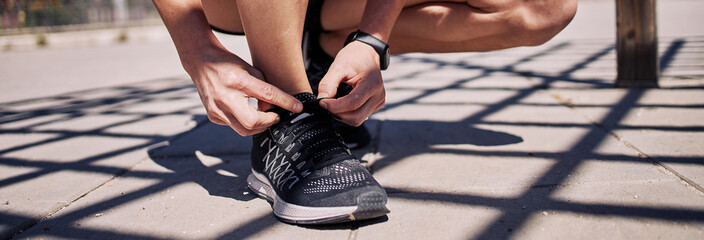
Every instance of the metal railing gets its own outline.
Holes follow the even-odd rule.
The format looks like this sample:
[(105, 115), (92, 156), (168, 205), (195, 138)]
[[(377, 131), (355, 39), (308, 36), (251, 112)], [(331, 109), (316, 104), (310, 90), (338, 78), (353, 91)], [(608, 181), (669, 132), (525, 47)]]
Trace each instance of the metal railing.
[(130, 25), (151, 22), (158, 18), (158, 14), (151, 0), (0, 0), (0, 35), (24, 33), (59, 31), (64, 29), (87, 28), (99, 28)]

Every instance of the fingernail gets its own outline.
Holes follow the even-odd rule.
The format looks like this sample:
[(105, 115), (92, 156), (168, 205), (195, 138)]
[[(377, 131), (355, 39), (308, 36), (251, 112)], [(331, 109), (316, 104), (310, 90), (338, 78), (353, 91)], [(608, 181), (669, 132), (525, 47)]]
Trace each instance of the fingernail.
[(320, 101), (320, 106), (324, 108), (325, 109), (327, 109), (327, 105), (326, 101)]
[(296, 104), (295, 102), (294, 108), (295, 112), (301, 112), (303, 110), (303, 106), (301, 102), (297, 102)]
[(318, 94), (318, 98), (320, 99), (321, 98), (327, 98), (330, 96), (326, 93), (321, 92), (321, 93)]

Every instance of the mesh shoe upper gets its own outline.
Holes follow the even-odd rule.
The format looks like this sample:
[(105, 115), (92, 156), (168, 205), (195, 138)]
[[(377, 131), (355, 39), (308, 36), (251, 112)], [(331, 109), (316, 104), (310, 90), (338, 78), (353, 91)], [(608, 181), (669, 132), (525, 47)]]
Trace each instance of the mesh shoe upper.
[(280, 122), (267, 130), (253, 137), (254, 142), (252, 152), (252, 166), (253, 170), (266, 176), (278, 196), (286, 202), (303, 206), (322, 207), (353, 206), (357, 204), (357, 195), (368, 192), (379, 192), (385, 196), (385, 192), (373, 178), (366, 168), (362, 166), (357, 158), (350, 153), (333, 126), (333, 121), (330, 114), (318, 105), (314, 95), (309, 93), (305, 93), (295, 96), (305, 105), (302, 113), (293, 113), (277, 108), (272, 110), (281, 116)]

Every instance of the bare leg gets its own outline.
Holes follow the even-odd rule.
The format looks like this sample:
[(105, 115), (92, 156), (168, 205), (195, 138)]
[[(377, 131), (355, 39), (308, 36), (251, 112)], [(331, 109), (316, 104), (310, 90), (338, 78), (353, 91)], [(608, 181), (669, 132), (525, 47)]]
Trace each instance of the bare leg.
[(253, 66), (262, 71), (267, 82), (290, 94), (294, 94), (306, 92), (312, 92), (310, 85), (307, 80), (303, 62), (300, 44), (302, 40), (302, 34), (307, 1), (303, 0), (296, 1), (292, 0), (283, 1), (269, 0), (258, 0), (254, 1), (239, 1), (238, 6), (242, 24), (252, 56)]
[[(390, 42), (394, 54), (409, 52), (457, 52), (497, 50), (511, 47), (539, 45), (550, 39), (567, 25), (576, 12), (576, 0), (551, 0), (535, 1), (503, 0), (497, 1), (491, 0), (445, 1), (409, 0), (394, 26)], [(321, 15), (324, 29), (332, 32), (321, 35), (321, 43), (326, 52), (333, 55), (340, 49), (347, 34), (355, 29), (361, 17), (365, 0), (356, 1), (342, 0), (326, 0)]]
[(232, 0), (202, 0), (203, 10), (210, 25), (215, 27), (229, 32), (240, 33), (244, 32), (241, 22), (239, 12), (236, 1)]
[[(423, 0), (409, 0), (393, 28), (390, 44), (394, 54), (410, 52), (457, 52), (488, 51), (513, 47), (539, 45), (550, 39), (567, 25), (576, 12), (576, 0), (549, 0), (531, 1), (509, 0), (447, 0), (443, 1)], [(323, 28), (331, 32), (321, 35), (321, 43), (326, 52), (333, 56), (340, 49), (347, 34), (356, 29), (363, 11), (365, 0), (325, 0), (321, 15)], [(216, 27), (235, 31), (243, 27), (231, 13), (227, 18), (219, 17), (208, 17), (209, 21), (219, 19), (223, 22), (210, 22)], [(206, 14), (214, 14), (232, 2), (225, 0), (204, 0), (204, 2), (211, 1), (215, 4), (205, 4)], [(209, 11), (209, 5), (214, 9)]]

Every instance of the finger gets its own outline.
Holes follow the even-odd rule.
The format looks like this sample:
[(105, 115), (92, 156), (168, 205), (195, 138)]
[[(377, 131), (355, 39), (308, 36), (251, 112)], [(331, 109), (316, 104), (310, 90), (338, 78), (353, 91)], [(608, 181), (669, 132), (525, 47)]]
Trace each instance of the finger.
[(245, 129), (240, 130), (233, 128), (232, 129), (236, 131), (240, 136), (245, 137), (260, 133), (266, 131), (267, 128), (258, 129), (254, 130), (243, 130)]
[(318, 88), (318, 98), (332, 98), (336, 96), (338, 87), (342, 81), (345, 76), (339, 69), (332, 65), (328, 72), (324, 76), (319, 83)]
[(264, 131), (267, 129), (266, 127), (253, 129), (247, 129), (237, 122), (237, 119), (232, 114), (228, 114), (228, 121), (232, 123), (228, 125), (240, 135), (243, 136), (247, 136), (259, 133)]
[(229, 125), (229, 121), (223, 120), (226, 119), (225, 115), (223, 112), (216, 108), (209, 108), (211, 109), (206, 109), (208, 119), (213, 123), (219, 125)]
[(221, 119), (218, 118), (214, 116), (208, 115), (208, 119), (213, 123), (219, 125), (229, 125), (229, 124)]
[(373, 113), (377, 113), (385, 104), (385, 101), (383, 101), (379, 103), (374, 109), (372, 113), (373, 115)]
[(258, 111), (249, 105), (246, 98), (237, 96), (235, 97), (226, 98), (228, 103), (221, 102), (215, 103), (222, 109), (228, 109), (231, 115), (233, 115), (235, 119), (230, 118), (231, 124), (236, 122), (245, 129), (250, 130), (264, 128), (268, 127), (278, 122), (278, 115), (271, 112), (262, 112)]
[(219, 110), (220, 109), (215, 110), (211, 109), (208, 116), (210, 121), (219, 125), (224, 125), (229, 126), (236, 132), (242, 136), (246, 136), (258, 133), (266, 129), (266, 128), (250, 130), (243, 127), (238, 123), (236, 118), (231, 114), (226, 114)]
[(329, 111), (333, 113), (337, 113), (348, 112), (358, 109), (368, 101), (371, 99), (374, 94), (375, 90), (373, 84), (361, 84), (356, 87), (347, 95), (343, 97), (336, 99), (329, 99), (321, 100), (321, 106)]
[(302, 103), (292, 96), (284, 92), (278, 88), (272, 85), (253, 77), (249, 79), (241, 82), (238, 90), (239, 90), (248, 95), (257, 99), (271, 104), (276, 105), (289, 111), (296, 112), (300, 112), (304, 109)]
[(336, 114), (342, 121), (350, 125), (354, 126), (358, 126), (362, 124), (368, 117), (379, 109), (384, 105), (384, 101), (383, 97), (374, 97), (368, 101), (360, 108), (356, 110), (347, 112), (340, 113)]
[(279, 121), (279, 117), (276, 113), (270, 112), (264, 112), (258, 111), (252, 107), (247, 104), (238, 103), (240, 104), (233, 104), (234, 116), (243, 127), (250, 130), (254, 129), (265, 128), (270, 126), (274, 124)]

